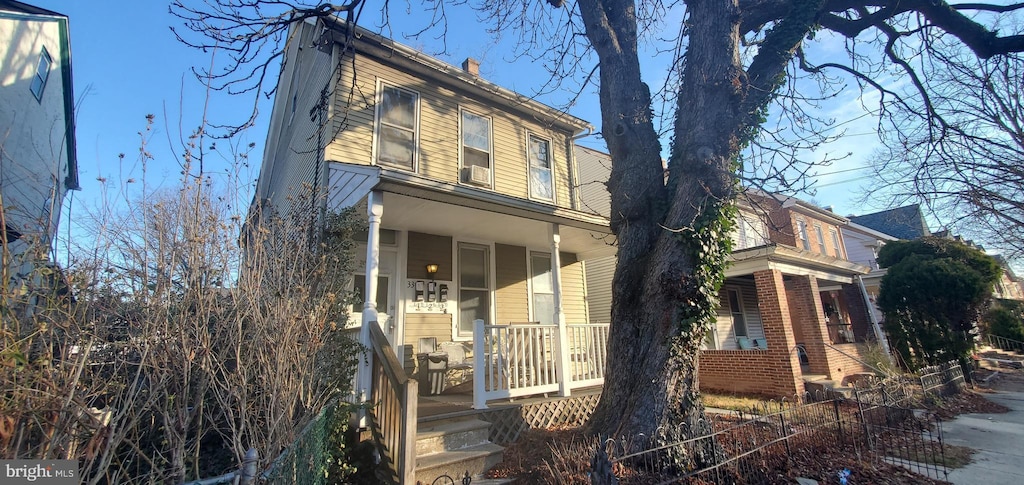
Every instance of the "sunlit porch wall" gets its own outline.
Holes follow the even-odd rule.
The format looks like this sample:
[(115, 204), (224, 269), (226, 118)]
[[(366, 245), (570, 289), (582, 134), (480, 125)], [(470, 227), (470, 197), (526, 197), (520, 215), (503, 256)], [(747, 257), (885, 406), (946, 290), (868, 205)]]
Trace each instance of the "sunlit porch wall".
[[(495, 243), (493, 247), (495, 264), (493, 297), (495, 321), (487, 324), (523, 323), (537, 320), (530, 313), (527, 258), (530, 250), (522, 246)], [(410, 232), (408, 236), (407, 275), (409, 279), (430, 279), (425, 270), (426, 263), (435, 263), (439, 265), (439, 271), (435, 278), (444, 281), (457, 281), (453, 252), (456, 237)], [(405, 313), (404, 367), (410, 372), (415, 372), (417, 347), (419, 339), (433, 337), (439, 343), (453, 340), (453, 313)], [(587, 312), (583, 266), (574, 253), (560, 253), (563, 309), (568, 324), (587, 323)], [(455, 302), (458, 297), (458, 287), (450, 288), (450, 298)]]

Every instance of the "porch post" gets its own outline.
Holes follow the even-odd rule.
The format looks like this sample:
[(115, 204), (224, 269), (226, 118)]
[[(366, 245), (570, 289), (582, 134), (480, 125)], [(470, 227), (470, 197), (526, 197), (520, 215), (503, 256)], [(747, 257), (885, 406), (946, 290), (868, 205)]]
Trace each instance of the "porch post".
[(551, 249), (551, 269), (555, 309), (554, 322), (557, 327), (555, 355), (556, 373), (559, 380), (559, 388), (558, 395), (564, 397), (570, 395), (570, 378), (567, 373), (570, 369), (569, 355), (567, 347), (568, 335), (563, 308), (560, 263), (560, 225), (552, 223), (550, 227)]
[[(361, 360), (357, 371), (358, 379), (358, 395), (360, 403), (365, 403), (371, 398), (372, 370), (369, 359), (373, 358), (372, 343), (370, 337), (370, 325), (377, 321), (378, 317), (375, 298), (377, 291), (377, 282), (379, 271), (379, 232), (383, 209), (382, 201), (383, 195), (380, 191), (371, 191), (367, 197), (368, 215), (368, 229), (365, 277), (364, 300), (359, 340), (368, 353)], [(362, 417), (360, 425), (365, 426), (365, 417)]]
[(473, 363), (473, 408), (478, 410), (487, 409), (485, 391), (485, 379), (493, 379), (492, 375), (495, 370), (493, 366), (489, 365), (491, 361), (491, 349), (486, 348), (485, 331), (485, 324), (483, 319), (476, 319), (473, 323)]

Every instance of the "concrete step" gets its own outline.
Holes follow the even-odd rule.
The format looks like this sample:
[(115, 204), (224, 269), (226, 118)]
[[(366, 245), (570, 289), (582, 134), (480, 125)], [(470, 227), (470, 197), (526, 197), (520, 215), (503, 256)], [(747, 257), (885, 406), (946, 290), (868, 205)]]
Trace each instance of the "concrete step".
[(804, 382), (810, 382), (823, 381), (828, 380), (828, 375), (821, 375), (803, 374), (802, 378)]
[(421, 456), (466, 448), (488, 443), (488, 435), (490, 423), (476, 418), (465, 418), (467, 419), (438, 421), (420, 424), (418, 429), (416, 443), (416, 455)]
[[(502, 461), (503, 447), (489, 442), (472, 447), (438, 453), (434, 453), (417, 457), (417, 465), (415, 475), (416, 481), (426, 484), (432, 484), (438, 477), (447, 476), (453, 479), (457, 483), (461, 483), (461, 479), (467, 472), (472, 477), (481, 475), (495, 465)], [(479, 483), (475, 479), (472, 483)]]

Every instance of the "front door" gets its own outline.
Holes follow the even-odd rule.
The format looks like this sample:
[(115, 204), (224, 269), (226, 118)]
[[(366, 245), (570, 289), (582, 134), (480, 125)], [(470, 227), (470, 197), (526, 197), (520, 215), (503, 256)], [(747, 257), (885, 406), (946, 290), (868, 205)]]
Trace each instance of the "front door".
[[(380, 247), (379, 264), (376, 295), (375, 301), (378, 314), (378, 321), (381, 328), (396, 352), (400, 352), (401, 346), (397, 344), (396, 300), (397, 266), (397, 251), (392, 248)], [(355, 275), (354, 287), (359, 301), (353, 308), (353, 318), (361, 322), (361, 315), (363, 296), (362, 294), (365, 290), (365, 272)]]

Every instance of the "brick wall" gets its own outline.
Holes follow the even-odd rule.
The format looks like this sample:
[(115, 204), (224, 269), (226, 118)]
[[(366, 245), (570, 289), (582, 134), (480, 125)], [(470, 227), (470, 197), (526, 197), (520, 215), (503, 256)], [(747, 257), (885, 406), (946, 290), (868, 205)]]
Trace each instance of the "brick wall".
[(862, 351), (865, 344), (834, 344), (834, 348), (827, 348), (828, 360), (830, 367), (830, 378), (838, 383), (843, 383), (845, 377), (853, 374), (864, 373), (872, 373), (871, 369), (852, 357), (862, 360)]
[(803, 383), (800, 378), (799, 359), (794, 349), (795, 341), (790, 323), (789, 308), (781, 272), (774, 269), (754, 272), (757, 298), (767, 346), (767, 350), (704, 351), (700, 358), (699, 377), (701, 389), (758, 394), (775, 397), (791, 396), (803, 392)]
[(810, 374), (829, 375), (829, 363), (825, 343), (830, 343), (827, 325), (824, 318), (824, 312), (820, 297), (816, 278), (812, 276), (793, 276), (786, 283), (787, 296), (790, 303), (793, 326), (800, 328), (800, 333), (803, 339), (798, 343), (803, 343), (808, 357)]
[(788, 397), (797, 393), (793, 378), (786, 377), (793, 374), (787, 361), (781, 360), (777, 354), (768, 350), (706, 350), (701, 352), (699, 359), (699, 386), (702, 391), (710, 391), (723, 393), (748, 394), (773, 398)]

